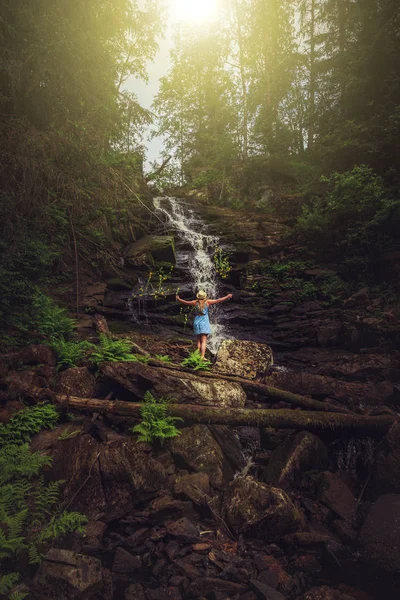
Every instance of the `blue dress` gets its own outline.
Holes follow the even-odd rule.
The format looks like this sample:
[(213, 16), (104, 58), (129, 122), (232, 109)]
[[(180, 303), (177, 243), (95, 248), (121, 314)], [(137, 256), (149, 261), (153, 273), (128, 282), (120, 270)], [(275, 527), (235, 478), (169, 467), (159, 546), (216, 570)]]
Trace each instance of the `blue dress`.
[(205, 334), (209, 335), (211, 332), (209, 317), (209, 310), (207, 305), (205, 304), (203, 314), (196, 314), (193, 325), (194, 332), (196, 335)]

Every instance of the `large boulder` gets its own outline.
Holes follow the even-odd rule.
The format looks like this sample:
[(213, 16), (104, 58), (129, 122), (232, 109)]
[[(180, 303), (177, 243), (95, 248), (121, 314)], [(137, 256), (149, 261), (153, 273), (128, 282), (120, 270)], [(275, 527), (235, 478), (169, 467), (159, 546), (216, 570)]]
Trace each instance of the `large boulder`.
[(72, 396), (77, 396), (83, 398), (89, 398), (93, 397), (96, 382), (95, 377), (88, 369), (87, 367), (74, 367), (61, 372), (58, 377), (57, 386), (56, 390), (60, 393)]
[(136, 258), (140, 256), (150, 254), (154, 261), (158, 261), (175, 263), (175, 253), (174, 236), (162, 236), (148, 235), (128, 246), (128, 247), (125, 253), (125, 258), (128, 263), (134, 263)]
[(329, 508), (337, 515), (346, 521), (350, 523), (353, 521), (356, 515), (357, 503), (352, 493), (346, 484), (342, 479), (339, 474), (326, 471), (321, 473), (318, 479), (318, 500), (324, 504)]
[(359, 535), (358, 541), (361, 547), (361, 552), (362, 560), (371, 566), (381, 568), (389, 572), (396, 573), (400, 573), (400, 495), (396, 494), (388, 494), (380, 496), (372, 506), (363, 525)]
[(400, 493), (400, 424), (394, 424), (386, 436), (385, 443), (378, 453), (376, 459), (373, 470), (372, 482), (370, 487), (375, 496), (381, 495), (387, 493)]
[(169, 369), (145, 365), (132, 362), (111, 362), (100, 364), (100, 371), (104, 375), (103, 382), (107, 391), (115, 390), (115, 382), (136, 396), (142, 398), (146, 390), (151, 390), (154, 395), (168, 397), (175, 403), (195, 404), (233, 408), (244, 407), (246, 400), (246, 395), (242, 387), (237, 383), (226, 381), (201, 378), (186, 372), (174, 371)]
[[(182, 467), (188, 469), (193, 472), (202, 472), (208, 474), (210, 482), (214, 487), (221, 488), (228, 482), (233, 479), (235, 471), (227, 456), (225, 456), (220, 446), (207, 425), (195, 425), (181, 430), (181, 435), (175, 438), (170, 441), (170, 448), (177, 464)], [(237, 442), (237, 452), (239, 449), (239, 443)]]
[(66, 502), (71, 501), (70, 508), (82, 512), (92, 519), (98, 518), (99, 514), (103, 514), (103, 521), (108, 521), (126, 514), (137, 504), (153, 497), (163, 488), (167, 488), (168, 479), (163, 466), (148, 455), (140, 451), (135, 440), (126, 436), (116, 436), (111, 443), (99, 442), (89, 434), (77, 435), (60, 439), (60, 432), (56, 430), (48, 432), (40, 432), (33, 440), (30, 448), (34, 451), (44, 451), (53, 458), (52, 468), (48, 474), (48, 479), (65, 481), (64, 496)]
[(47, 553), (35, 576), (32, 587), (33, 597), (42, 600), (52, 600), (56, 598), (60, 600), (76, 600), (93, 598), (102, 591), (104, 586), (101, 562), (98, 558), (90, 557), (67, 550), (52, 548)]
[(232, 530), (237, 534), (248, 533), (262, 539), (267, 543), (277, 540), (288, 534), (301, 529), (301, 516), (286, 493), (282, 490), (257, 481), (250, 476), (237, 478), (229, 484), (223, 495), (222, 506), (222, 515)]
[(318, 437), (309, 432), (298, 432), (295, 437), (287, 440), (276, 449), (272, 455), (264, 472), (263, 478), (265, 482), (283, 488), (288, 488), (295, 484), (300, 482), (302, 475), (307, 471), (323, 471), (328, 465), (328, 457), (327, 448)]
[(215, 365), (214, 370), (219, 373), (227, 375), (239, 376), (244, 378), (251, 379), (265, 375), (273, 364), (273, 355), (272, 350), (268, 345), (249, 341), (233, 340), (224, 340), (219, 348)]

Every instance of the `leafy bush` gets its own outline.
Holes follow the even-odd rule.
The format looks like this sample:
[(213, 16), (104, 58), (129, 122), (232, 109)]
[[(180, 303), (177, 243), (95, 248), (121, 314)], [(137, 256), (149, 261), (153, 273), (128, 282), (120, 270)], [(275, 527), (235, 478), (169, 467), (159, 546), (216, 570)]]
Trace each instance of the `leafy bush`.
[(182, 361), (181, 365), (191, 368), (196, 371), (202, 370), (207, 371), (211, 369), (212, 363), (208, 359), (202, 358), (200, 353), (198, 349), (194, 350), (196, 351), (191, 352), (187, 358)]
[(164, 398), (156, 399), (148, 390), (144, 396), (144, 400), (141, 409), (142, 422), (130, 429), (139, 435), (139, 441), (151, 443), (155, 440), (163, 440), (175, 437), (180, 435), (180, 431), (175, 427), (175, 422), (183, 420), (181, 418), (168, 416), (168, 400)]
[(218, 275), (223, 279), (227, 279), (232, 268), (230, 264), (229, 258), (229, 254), (223, 251), (221, 247), (216, 247), (213, 258), (215, 269)]

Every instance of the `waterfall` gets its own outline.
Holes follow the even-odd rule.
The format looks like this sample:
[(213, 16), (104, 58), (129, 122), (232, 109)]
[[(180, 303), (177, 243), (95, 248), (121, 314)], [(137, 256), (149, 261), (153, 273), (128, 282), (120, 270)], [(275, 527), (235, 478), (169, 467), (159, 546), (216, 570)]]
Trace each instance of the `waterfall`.
[[(209, 298), (217, 298), (222, 294), (213, 260), (214, 251), (220, 244), (220, 239), (216, 236), (207, 233), (207, 226), (201, 218), (184, 202), (172, 197), (161, 197), (153, 199), (156, 212), (165, 218), (169, 230), (173, 231), (176, 238), (176, 267), (178, 271), (183, 273), (193, 295), (200, 289), (206, 290)], [(208, 346), (211, 352), (216, 353), (222, 340), (231, 337), (224, 322), (224, 310), (223, 305), (216, 305), (210, 308), (210, 316), (212, 333), (210, 336)]]

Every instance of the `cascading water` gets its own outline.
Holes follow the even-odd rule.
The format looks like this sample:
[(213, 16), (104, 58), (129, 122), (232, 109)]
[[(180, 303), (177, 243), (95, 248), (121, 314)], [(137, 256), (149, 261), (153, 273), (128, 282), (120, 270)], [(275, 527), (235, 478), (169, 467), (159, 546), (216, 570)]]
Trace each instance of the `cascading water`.
[[(216, 298), (221, 294), (213, 257), (216, 248), (220, 245), (219, 237), (207, 234), (207, 226), (185, 202), (171, 197), (154, 198), (154, 206), (157, 213), (164, 216), (169, 230), (173, 231), (177, 239), (176, 248), (176, 267), (178, 271), (184, 273), (194, 296), (199, 289), (205, 290), (210, 298)], [(211, 352), (216, 353), (222, 340), (230, 337), (227, 328), (224, 324), (224, 309), (216, 304), (211, 310), (212, 334), (209, 339), (208, 346)]]

